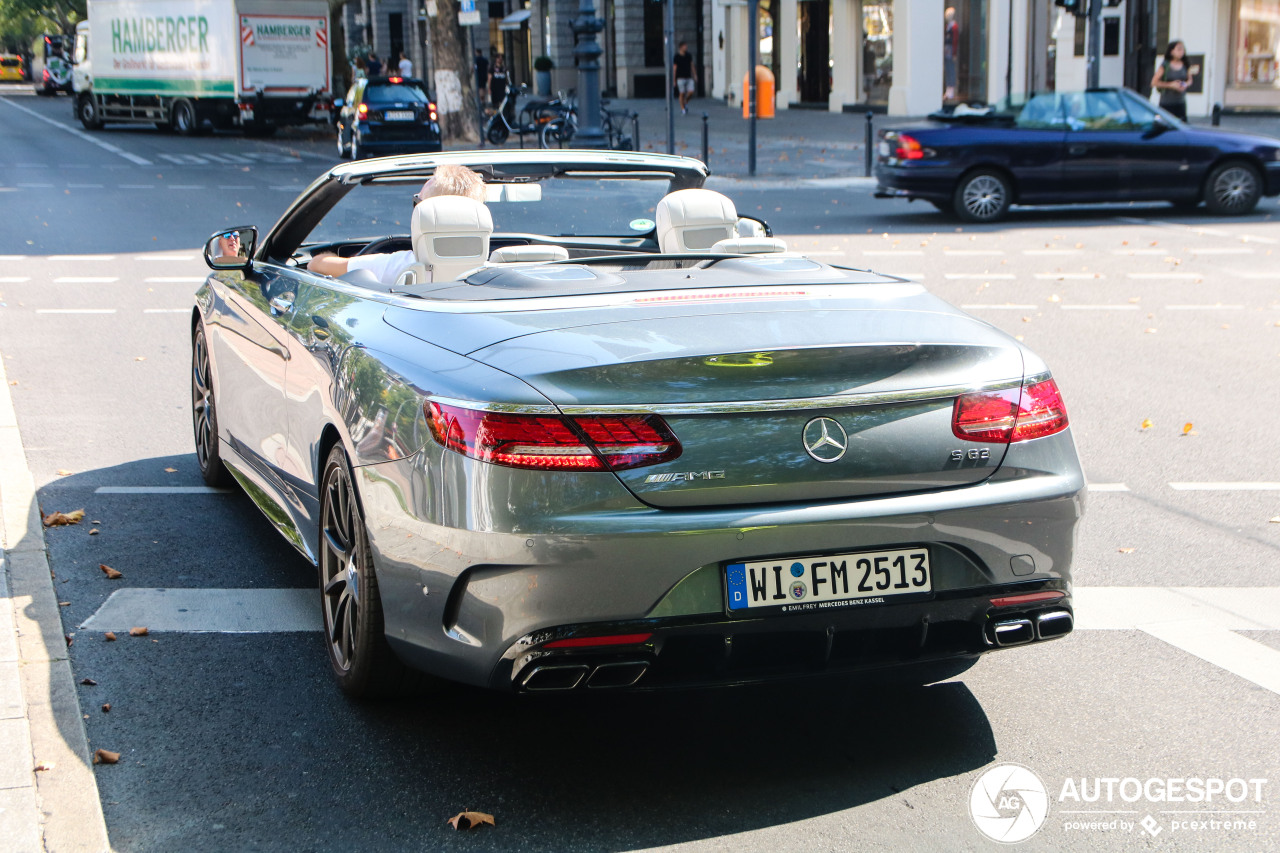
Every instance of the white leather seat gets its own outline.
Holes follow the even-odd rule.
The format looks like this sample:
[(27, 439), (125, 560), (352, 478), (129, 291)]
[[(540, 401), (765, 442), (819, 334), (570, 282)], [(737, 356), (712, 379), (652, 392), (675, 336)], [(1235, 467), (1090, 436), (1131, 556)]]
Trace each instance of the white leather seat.
[(417, 262), (402, 273), (397, 280), (397, 284), (413, 284), (428, 281), (443, 282), (456, 280), (468, 271), (484, 265), (488, 259), (490, 238), (493, 230), (492, 215), (483, 203), (461, 196), (436, 196), (422, 201), (415, 206), (411, 225), (412, 245)]
[(716, 242), (736, 238), (737, 212), (732, 200), (717, 192), (704, 189), (686, 189), (668, 194), (658, 202), (655, 212), (656, 230), (660, 251), (664, 253), (697, 253), (709, 251)]
[(546, 262), (567, 260), (569, 256), (568, 250), (560, 245), (514, 245), (493, 250), (489, 257), (490, 263), (529, 263)]
[(778, 238), (762, 237), (740, 237), (718, 241), (711, 248), (711, 253), (740, 254), (757, 254), (780, 253), (786, 252), (788, 247), (785, 241)]

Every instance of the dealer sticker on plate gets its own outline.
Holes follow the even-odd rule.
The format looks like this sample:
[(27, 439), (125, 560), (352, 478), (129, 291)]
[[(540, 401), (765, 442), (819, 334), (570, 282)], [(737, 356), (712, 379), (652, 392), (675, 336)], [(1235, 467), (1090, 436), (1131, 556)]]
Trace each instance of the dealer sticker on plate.
[(900, 550), (850, 553), (730, 564), (726, 568), (726, 575), (729, 610), (736, 611), (768, 607), (780, 607), (788, 613), (861, 604), (878, 603), (891, 596), (928, 592), (932, 590), (932, 578), (928, 551), (924, 547)]

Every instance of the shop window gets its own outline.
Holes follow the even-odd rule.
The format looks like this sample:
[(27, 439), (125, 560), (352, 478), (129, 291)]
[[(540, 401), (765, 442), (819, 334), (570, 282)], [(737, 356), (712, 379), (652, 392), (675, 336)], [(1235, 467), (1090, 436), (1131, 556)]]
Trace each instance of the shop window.
[(889, 90), (892, 84), (893, 66), (892, 38), (893, 34), (893, 14), (892, 3), (864, 3), (862, 7), (862, 92), (864, 101), (868, 104), (877, 105), (887, 104)]
[(957, 0), (953, 5), (948, 5), (944, 10), (943, 53), (944, 76), (943, 83), (943, 102), (985, 102), (987, 95), (987, 3), (983, 0)]
[(1280, 0), (1239, 0), (1234, 47), (1234, 82), (1245, 86), (1264, 86), (1277, 87), (1278, 77), (1277, 57), (1280, 53)]

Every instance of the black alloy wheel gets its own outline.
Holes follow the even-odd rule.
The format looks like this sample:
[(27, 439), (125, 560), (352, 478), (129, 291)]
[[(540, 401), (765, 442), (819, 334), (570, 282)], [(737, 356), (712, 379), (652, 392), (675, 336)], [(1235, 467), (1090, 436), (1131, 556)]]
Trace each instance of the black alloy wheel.
[(996, 222), (1004, 217), (1011, 203), (1011, 187), (1007, 178), (999, 172), (985, 169), (972, 172), (963, 177), (953, 196), (953, 208), (958, 216), (964, 221), (980, 223)]
[(203, 326), (199, 324), (193, 336), (192, 381), (192, 410), (195, 447), (198, 465), (205, 483), (213, 488), (228, 485), (229, 475), (221, 460), (217, 420), (208, 346)]
[(99, 117), (96, 103), (94, 99), (91, 95), (86, 94), (81, 96), (78, 106), (78, 116), (85, 128), (89, 130), (95, 130), (102, 128), (102, 122)]
[(332, 670), (340, 688), (352, 696), (366, 698), (396, 695), (419, 683), (426, 676), (408, 669), (395, 655), (386, 641), (380, 595), (365, 524), (353, 483), (351, 468), (343, 447), (339, 443), (330, 453), (326, 462), (321, 483), (319, 576), (326, 646)]
[(1238, 160), (1221, 164), (1212, 170), (1206, 183), (1205, 202), (1209, 212), (1220, 215), (1242, 215), (1252, 211), (1261, 197), (1261, 176), (1256, 168), (1250, 164)]

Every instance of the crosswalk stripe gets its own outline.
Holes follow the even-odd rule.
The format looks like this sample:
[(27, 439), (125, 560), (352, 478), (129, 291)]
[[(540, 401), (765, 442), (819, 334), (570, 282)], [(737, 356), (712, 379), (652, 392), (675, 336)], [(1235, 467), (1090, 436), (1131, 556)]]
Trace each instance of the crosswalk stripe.
[(54, 278), (54, 283), (73, 284), (87, 284), (110, 283), (118, 281), (118, 277), (99, 277), (66, 276)]
[(75, 315), (81, 314), (98, 315), (108, 315), (116, 313), (116, 309), (37, 309), (35, 313), (39, 314), (60, 315), (64, 315), (68, 314)]

